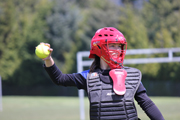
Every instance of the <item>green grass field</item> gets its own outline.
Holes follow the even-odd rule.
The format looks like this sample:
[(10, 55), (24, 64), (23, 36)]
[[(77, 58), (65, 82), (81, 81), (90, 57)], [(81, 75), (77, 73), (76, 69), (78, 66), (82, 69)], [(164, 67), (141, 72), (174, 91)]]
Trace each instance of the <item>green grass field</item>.
[[(0, 120), (80, 120), (79, 115), (79, 98), (77, 97), (38, 97), (30, 96), (32, 97), (22, 96), (3, 96), (2, 100), (3, 102), (3, 111), (0, 111)], [(166, 120), (180, 120), (180, 97), (151, 97), (151, 98), (158, 107), (164, 116)], [(139, 117), (143, 120), (149, 120), (148, 118), (138, 105), (136, 105), (137, 107)], [(89, 103), (87, 98), (85, 98), (85, 112), (86, 120), (89, 120)]]

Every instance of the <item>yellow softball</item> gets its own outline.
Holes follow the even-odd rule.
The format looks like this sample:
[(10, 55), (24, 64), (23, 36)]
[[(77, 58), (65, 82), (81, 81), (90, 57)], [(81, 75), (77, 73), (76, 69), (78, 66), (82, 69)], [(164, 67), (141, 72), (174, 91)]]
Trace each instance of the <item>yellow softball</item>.
[(43, 59), (49, 56), (50, 52), (48, 49), (49, 49), (49, 46), (48, 46), (43, 43), (42, 43), (38, 45), (35, 50), (35, 54), (40, 58)]

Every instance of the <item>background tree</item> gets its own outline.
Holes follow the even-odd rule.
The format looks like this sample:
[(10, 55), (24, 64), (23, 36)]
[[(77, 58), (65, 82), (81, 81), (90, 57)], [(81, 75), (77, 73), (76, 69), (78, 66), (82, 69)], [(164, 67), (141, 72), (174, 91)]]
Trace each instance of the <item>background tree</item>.
[[(1, 41), (0, 48), (0, 73), (3, 78), (6, 79), (12, 75), (20, 63), (20, 60), (16, 54), (18, 53), (18, 50), (22, 44), (22, 41), (21, 43), (17, 42), (16, 43), (14, 39), (12, 40), (11, 41), (12, 37), (12, 33), (16, 31), (16, 26), (14, 23), (15, 19), (16, 21), (16, 16), (13, 11), (15, 11), (16, 10), (13, 4), (10, 0), (5, 1), (7, 2), (2, 2), (0, 8), (0, 22), (0, 43)], [(17, 32), (16, 37), (19, 36)], [(17, 64), (14, 64), (15, 63)]]
[(149, 0), (149, 2), (146, 2), (142, 11), (142, 14), (143, 18), (146, 22), (145, 26), (148, 28), (148, 36), (150, 40), (151, 43), (153, 43), (154, 47), (160, 48), (161, 47), (169, 47), (176, 46), (175, 43), (175, 41), (176, 43), (178, 38), (174, 36), (178, 35), (177, 34), (177, 30), (179, 30), (179, 21), (179, 8), (180, 2), (177, 1), (179, 0), (170, 0), (158, 2), (154, 0)]
[[(90, 49), (90, 42), (97, 29), (107, 26), (108, 27), (114, 27), (120, 30), (125, 36), (128, 42), (128, 49), (155, 48), (162, 48), (179, 47), (180, 42), (179, 37), (180, 39), (180, 13), (179, 8), (180, 4), (179, 0), (156, 1), (156, 0), (143, 1), (140, 6), (136, 4), (139, 0), (122, 0), (122, 5), (116, 4), (110, 0), (87, 0), (86, 3), (81, 0), (55, 0), (51, 1), (45, 0), (22, 0), (0, 0), (0, 67), (0, 75), (2, 76), (3, 84), (3, 90), (8, 94), (33, 94), (66, 95), (70, 93), (76, 95), (76, 92), (67, 92), (68, 90), (72, 91), (73, 90), (54, 86), (52, 82), (48, 80), (49, 78), (42, 67), (43, 61), (35, 56), (34, 51), (36, 46), (41, 42), (49, 42), (54, 50), (52, 55), (59, 68), (65, 73), (71, 73), (76, 72), (76, 55), (77, 51), (85, 51)], [(178, 75), (180, 68), (179, 63), (168, 63), (164, 64), (128, 65), (129, 66), (135, 67), (141, 70), (143, 74), (143, 82), (146, 87), (149, 87), (149, 84), (160, 83), (167, 83), (173, 81), (173, 85), (180, 79)], [(146, 58), (167, 56), (164, 54), (159, 55), (153, 55), (126, 56), (126, 58), (146, 57)], [(163, 89), (163, 84), (158, 85)], [(180, 56), (177, 53), (173, 55)], [(166, 89), (161, 90), (167, 91), (167, 86)], [(17, 87), (20, 91), (16, 91)], [(156, 93), (153, 90), (152, 93)]]
[(34, 54), (35, 46), (41, 42), (42, 41), (47, 41), (44, 36), (45, 29), (47, 28), (46, 26), (45, 17), (48, 12), (47, 12), (51, 5), (50, 5), (48, 1), (45, 0), (41, 1), (35, 1), (37, 0), (32, 1), (26, 0), (22, 1), (16, 0), (6, 0), (8, 1), (1, 2), (0, 6), (1, 6), (0, 26), (1, 36), (0, 40), (1, 42), (0, 49), (1, 47), (0, 63), (1, 67), (0, 68), (0, 73), (2, 77), (3, 81), (10, 85), (17, 86), (31, 86), (36, 84), (36, 86), (38, 82), (40, 84), (44, 84), (47, 82), (44, 80), (46, 75), (42, 67), (40, 66), (41, 62)]
[(95, 1), (89, 1), (89, 5), (87, 8), (83, 8), (82, 12), (83, 20), (80, 25), (81, 33), (83, 33), (83, 35), (81, 34), (79, 39), (82, 43), (80, 50), (89, 50), (90, 48), (90, 43), (93, 36), (98, 29), (105, 27), (114, 27), (118, 26), (119, 10), (119, 6), (115, 5), (115, 4), (108, 0), (104, 0), (103, 3), (101, 0), (97, 0)]
[[(175, 36), (179, 36), (177, 33), (178, 30), (180, 30), (179, 23), (180, 18), (179, 15), (180, 11), (179, 10), (180, 2), (177, 0), (170, 0), (158, 2), (154, 0), (149, 0), (149, 2), (146, 2), (142, 11), (142, 16), (145, 21), (145, 25), (148, 31), (148, 35), (149, 41), (152, 45), (152, 47), (157, 48), (164, 48), (175, 47), (179, 47), (179, 45), (177, 44), (179, 40), (180, 39)], [(177, 75), (180, 70), (176, 68), (179, 68), (180, 66), (176, 63), (168, 63), (164, 64), (161, 64), (157, 65), (160, 67), (156, 67), (156, 75), (153, 77), (151, 77), (151, 73), (148, 73), (147, 76), (148, 76), (147, 79), (162, 80), (178, 80), (179, 77)], [(159, 56), (155, 56), (158, 57), (162, 57), (167, 55), (161, 55)], [(155, 69), (154, 67), (153, 71)]]
[[(67, 73), (74, 68), (71, 67), (76, 65), (73, 64), (76, 64), (76, 54), (78, 46), (78, 41), (76, 38), (76, 34), (78, 30), (78, 25), (81, 19), (80, 20), (81, 16), (79, 14), (79, 8), (70, 0), (66, 0), (58, 1), (59, 0), (55, 1), (55, 4), (50, 15), (47, 18), (48, 27), (49, 27), (48, 31), (46, 33), (47, 38), (49, 39), (53, 49), (55, 49), (55, 51), (53, 51), (53, 57), (54, 57), (57, 64), (61, 69), (64, 73)], [(74, 70), (76, 68), (75, 66)]]

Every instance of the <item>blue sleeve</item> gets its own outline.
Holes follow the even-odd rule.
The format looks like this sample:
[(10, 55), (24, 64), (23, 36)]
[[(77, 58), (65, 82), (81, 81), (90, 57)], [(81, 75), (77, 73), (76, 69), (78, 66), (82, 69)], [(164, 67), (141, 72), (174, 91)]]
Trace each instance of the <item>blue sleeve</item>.
[(86, 80), (87, 78), (87, 76), (90, 70), (87, 70), (80, 73)]

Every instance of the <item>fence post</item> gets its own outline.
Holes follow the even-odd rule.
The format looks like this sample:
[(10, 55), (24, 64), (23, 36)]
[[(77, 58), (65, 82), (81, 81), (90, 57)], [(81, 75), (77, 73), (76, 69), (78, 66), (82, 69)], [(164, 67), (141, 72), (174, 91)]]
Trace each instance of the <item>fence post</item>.
[[(85, 114), (84, 101), (84, 90), (80, 90), (78, 91), (79, 97), (80, 102), (79, 100), (80, 103), (80, 120), (85, 120)], [(82, 56), (78, 51), (77, 56), (77, 71), (78, 73), (83, 71), (82, 60)]]

